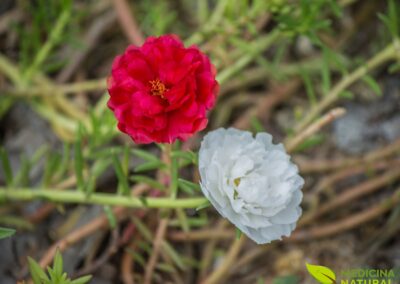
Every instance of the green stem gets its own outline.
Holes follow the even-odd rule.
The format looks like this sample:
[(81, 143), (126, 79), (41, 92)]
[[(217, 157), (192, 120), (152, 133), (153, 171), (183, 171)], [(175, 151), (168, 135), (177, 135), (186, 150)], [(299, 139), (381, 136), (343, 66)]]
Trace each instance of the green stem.
[(68, 22), (71, 14), (71, 9), (65, 9), (61, 14), (58, 20), (55, 24), (54, 28), (49, 36), (49, 38), (47, 41), (39, 51), (36, 56), (33, 63), (24, 75), (24, 83), (26, 84), (32, 78), (33, 74), (37, 71), (41, 64), (45, 61), (49, 54), (52, 49), (58, 41), (64, 28)]
[(86, 204), (91, 204), (128, 207), (135, 208), (196, 208), (204, 204), (207, 200), (201, 197), (193, 198), (177, 199), (171, 200), (171, 198), (144, 198), (121, 196), (109, 193), (95, 193), (88, 195), (82, 192), (76, 191), (63, 191), (55, 189), (34, 189), (22, 188), (14, 189), (0, 188), (0, 202), (11, 201), (21, 201), (44, 200), (52, 202), (63, 203)]
[(14, 84), (15, 85), (19, 85), (22, 81), (18, 67), (15, 65), (9, 60), (4, 55), (0, 54), (0, 72), (9, 78)]
[(260, 54), (260, 52), (264, 50), (277, 41), (281, 34), (277, 28), (265, 37), (259, 40), (255, 46), (253, 46), (253, 51), (245, 55), (237, 60), (234, 64), (227, 68), (221, 71), (217, 76), (217, 80), (221, 85), (234, 75), (237, 73), (249, 64)]
[(304, 118), (298, 124), (295, 128), (295, 132), (298, 133), (302, 131), (322, 112), (337, 100), (342, 92), (359, 79), (366, 75), (367, 73), (390, 60), (396, 57), (396, 55), (399, 51), (396, 47), (396, 42), (388, 46), (368, 61), (365, 65), (361, 66), (345, 77), (334, 86), (331, 90), (316, 106), (312, 108)]
[[(52, 96), (60, 94), (76, 94), (94, 91), (106, 90), (106, 78), (100, 78), (102, 79), (91, 80), (80, 82), (68, 84), (60, 85), (53, 85), (49, 84), (37, 86), (33, 86), (28, 88), (20, 89), (22, 88), (14, 88), (6, 90), (6, 95), (27, 97), (31, 97)], [(1, 63), (1, 57), (0, 59), (0, 65)]]
[[(170, 159), (171, 163), (170, 168), (170, 193), (171, 199), (176, 199), (178, 191), (178, 159), (172, 155), (172, 151), (170, 151)], [(173, 149), (173, 145), (171, 148)]]
[(175, 199), (177, 195), (178, 185), (178, 162), (177, 158), (173, 155), (172, 156), (174, 145), (175, 144), (165, 144), (164, 147), (164, 160), (168, 167), (169, 173), (170, 182), (169, 187), (169, 192), (171, 199)]

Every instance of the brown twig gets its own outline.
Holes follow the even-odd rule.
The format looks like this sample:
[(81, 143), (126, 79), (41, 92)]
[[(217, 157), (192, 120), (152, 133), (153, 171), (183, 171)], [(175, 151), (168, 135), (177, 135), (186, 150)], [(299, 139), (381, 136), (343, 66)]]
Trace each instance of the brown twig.
[(203, 284), (215, 284), (223, 282), (224, 280), (228, 275), (228, 273), (231, 268), (233, 263), (235, 263), (236, 259), (239, 254), (242, 247), (245, 243), (247, 239), (246, 235), (242, 235), (239, 240), (237, 238), (231, 246), (224, 259), (224, 260), (216, 270), (212, 272), (210, 276), (205, 279), (202, 283)]
[(314, 220), (318, 217), (338, 207), (351, 202), (358, 198), (371, 193), (377, 190), (383, 186), (394, 181), (400, 177), (400, 172), (397, 168), (382, 175), (372, 179), (366, 181), (353, 187), (344, 190), (343, 193), (324, 204), (315, 211), (305, 215), (303, 217), (300, 221), (300, 224), (304, 225)]
[(126, 36), (130, 42), (138, 46), (142, 45), (144, 41), (144, 37), (134, 17), (130, 7), (126, 1), (127, 0), (113, 0), (114, 7), (118, 16), (118, 19), (123, 30)]
[(292, 95), (295, 91), (300, 85), (300, 81), (297, 79), (295, 79), (282, 86), (277, 86), (272, 89), (269, 93), (262, 97), (258, 103), (254, 107), (249, 109), (245, 114), (241, 116), (234, 122), (233, 126), (240, 129), (246, 129), (249, 127), (251, 119), (254, 117), (261, 117), (264, 119), (268, 119), (273, 108), (283, 102)]
[(326, 114), (306, 128), (305, 130), (301, 132), (296, 136), (291, 139), (287, 140), (285, 143), (287, 151), (290, 152), (294, 151), (298, 146), (308, 138), (319, 131), (320, 129), (328, 124), (329, 124), (334, 120), (344, 115), (346, 111), (345, 110), (344, 108), (334, 108)]
[(324, 172), (336, 170), (346, 168), (353, 167), (357, 165), (367, 164), (395, 155), (400, 152), (400, 138), (392, 143), (384, 147), (377, 150), (371, 152), (360, 158), (353, 158), (331, 159), (309, 160), (299, 156), (294, 157), (295, 162), (299, 167), (301, 173), (306, 174)]
[(110, 259), (110, 257), (116, 253), (118, 249), (119, 245), (119, 240), (118, 229), (114, 229), (112, 232), (112, 239), (110, 244), (106, 251), (96, 260), (92, 262), (89, 266), (85, 267), (76, 273), (75, 277), (78, 277), (89, 274), (98, 269), (99, 268)]
[[(282, 241), (289, 242), (307, 241), (330, 236), (349, 230), (374, 219), (387, 212), (395, 206), (399, 204), (400, 200), (400, 189), (397, 189), (391, 197), (386, 199), (373, 207), (370, 207), (361, 212), (352, 215), (326, 225), (319, 225), (313, 228), (306, 230), (296, 230), (291, 237), (285, 239)], [(203, 241), (210, 238), (208, 230), (202, 230), (194, 235), (188, 240), (193, 241)], [(234, 236), (234, 232), (226, 233), (223, 234), (220, 232), (213, 235), (212, 238), (225, 239), (232, 239)], [(178, 240), (184, 240), (181, 236), (177, 237), (171, 233), (171, 239)], [(300, 223), (298, 229), (302, 226)]]
[(156, 234), (153, 244), (153, 248), (152, 253), (148, 262), (146, 266), (144, 279), (144, 283), (146, 284), (150, 284), (152, 279), (153, 273), (159, 257), (160, 250), (168, 225), (169, 218), (165, 218), (160, 221)]
[(94, 22), (89, 28), (83, 39), (84, 48), (75, 50), (69, 57), (68, 63), (57, 76), (56, 81), (62, 83), (67, 82), (77, 69), (82, 63), (85, 58), (89, 53), (96, 45), (104, 31), (110, 27), (114, 23), (116, 19), (116, 15), (115, 11), (109, 11)]
[(193, 242), (206, 240), (211, 239), (228, 239), (232, 238), (235, 234), (233, 230), (229, 229), (218, 230), (212, 229), (203, 229), (199, 230), (196, 230), (188, 232), (178, 231), (172, 231), (168, 233), (169, 240), (170, 239), (174, 241), (182, 241)]
[(121, 265), (122, 280), (124, 284), (135, 284), (132, 271), (133, 259), (132, 255), (127, 251), (125, 251), (122, 258)]
[[(215, 247), (217, 244), (218, 239), (211, 239), (205, 246), (203, 250), (202, 259), (201, 258), (200, 269), (197, 283), (198, 282), (200, 282), (204, 280), (208, 269), (213, 259)], [(217, 225), (216, 226), (216, 230), (224, 230), (224, 228), (228, 223), (226, 219), (220, 219)]]
[(329, 236), (330, 237), (336, 234), (349, 230), (374, 219), (387, 212), (388, 211), (400, 202), (400, 189), (398, 189), (390, 198), (386, 199), (374, 207), (370, 207), (363, 211), (334, 222), (330, 224), (317, 226), (308, 230), (300, 231), (295, 231), (289, 239), (286, 240), (290, 241), (306, 241), (325, 237)]
[(382, 161), (369, 164), (363, 164), (355, 167), (343, 169), (333, 173), (326, 177), (325, 177), (318, 182), (314, 188), (313, 192), (317, 194), (322, 192), (327, 189), (332, 187), (335, 183), (348, 177), (357, 175), (362, 174), (372, 173), (383, 170), (400, 166), (400, 161), (396, 160), (392, 161)]
[[(78, 242), (84, 238), (99, 230), (109, 227), (109, 222), (107, 217), (103, 214), (95, 219), (70, 233), (66, 236), (63, 239), (59, 240), (48, 249), (39, 262), (40, 266), (44, 268), (50, 264), (58, 248), (61, 253), (70, 246)], [(123, 219), (128, 211), (128, 209), (123, 207), (117, 207), (113, 209), (113, 213), (117, 220)], [(143, 184), (139, 184), (132, 189), (134, 195), (140, 195), (143, 191), (147, 190), (148, 186)]]

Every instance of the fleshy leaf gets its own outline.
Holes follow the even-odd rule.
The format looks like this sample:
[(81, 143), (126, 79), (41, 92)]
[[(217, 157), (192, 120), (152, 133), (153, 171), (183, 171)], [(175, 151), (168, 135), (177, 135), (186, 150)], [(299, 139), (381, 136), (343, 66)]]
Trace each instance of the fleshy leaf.
[(313, 265), (306, 263), (306, 265), (307, 269), (311, 276), (313, 276), (319, 283), (324, 284), (335, 284), (336, 282), (336, 276), (334, 272), (330, 269), (324, 266)]
[(13, 229), (8, 228), (0, 227), (0, 239), (3, 239), (11, 236), (15, 234), (16, 231)]

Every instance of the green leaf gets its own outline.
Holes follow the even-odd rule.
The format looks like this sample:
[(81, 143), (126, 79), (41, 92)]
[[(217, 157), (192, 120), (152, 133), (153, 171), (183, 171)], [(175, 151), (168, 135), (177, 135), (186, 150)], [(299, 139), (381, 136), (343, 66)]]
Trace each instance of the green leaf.
[(236, 227), (235, 233), (236, 231), (235, 236), (236, 234), (236, 239), (240, 239), (242, 235), (242, 231), (238, 228)]
[(135, 182), (138, 182), (147, 184), (152, 187), (163, 191), (165, 190), (165, 186), (163, 185), (159, 182), (147, 176), (141, 175), (132, 175), (130, 179)]
[(134, 149), (130, 151), (138, 157), (144, 159), (142, 160), (151, 161), (159, 161), (159, 158), (153, 154), (152, 154), (147, 151), (140, 149)]
[(379, 96), (383, 95), (382, 94), (382, 91), (379, 85), (376, 81), (375, 79), (368, 75), (366, 75), (361, 79)]
[(88, 179), (86, 186), (86, 192), (90, 194), (90, 193), (94, 192), (96, 185), (96, 181), (99, 176), (109, 167), (112, 162), (111, 159), (107, 158), (105, 159), (101, 159), (103, 160), (98, 159), (95, 161), (91, 168), (91, 173)]
[(400, 71), (400, 63), (396, 62), (396, 63), (391, 64), (388, 69), (388, 72), (391, 74), (395, 73)]
[(321, 134), (314, 134), (314, 135), (308, 138), (302, 143), (297, 147), (296, 146), (295, 152), (299, 152), (307, 150), (312, 148), (323, 143), (325, 139), (325, 136)]
[(88, 276), (83, 276), (79, 278), (72, 281), (71, 280), (71, 284), (84, 284), (89, 282), (92, 277), (91, 275), (86, 275)]
[(0, 227), (0, 239), (3, 239), (11, 236), (15, 234), (16, 231), (17, 230), (8, 228)]
[(173, 152), (172, 150), (171, 157), (174, 158), (181, 158), (186, 160), (190, 162), (190, 163), (197, 164), (197, 154), (191, 151), (184, 151), (174, 150)]
[(11, 107), (15, 101), (15, 97), (7, 96), (4, 96), (0, 97), (0, 119), (4, 116)]
[(62, 256), (59, 251), (60, 250), (57, 250), (54, 259), (53, 268), (55, 275), (60, 276), (63, 274), (63, 261)]
[(44, 271), (39, 265), (36, 261), (29, 257), (28, 258), (29, 268), (32, 279), (35, 284), (42, 284), (43, 282), (43, 280), (47, 281), (51, 281), (50, 280)]
[(250, 122), (252, 129), (254, 129), (255, 132), (264, 132), (265, 130), (264, 126), (263, 125), (259, 119), (257, 117), (253, 116), (252, 118), (251, 116)]
[(165, 168), (165, 164), (160, 161), (150, 161), (152, 162), (147, 162), (140, 165), (136, 167), (135, 167), (134, 171), (137, 173), (146, 171), (150, 171), (152, 170)]
[(307, 263), (306, 264), (307, 269), (311, 276), (313, 276), (319, 283), (324, 284), (335, 284), (336, 282), (336, 276), (334, 272), (330, 269), (328, 267), (322, 266), (314, 265)]
[(349, 99), (354, 99), (354, 97), (355, 97), (353, 93), (347, 90), (342, 91), (339, 95), (339, 97)]
[(51, 153), (46, 157), (45, 167), (43, 175), (42, 182), (43, 187), (47, 187), (50, 185), (53, 178), (56, 172), (57, 171), (61, 161), (61, 155), (57, 153)]
[(83, 155), (81, 145), (81, 141), (79, 140), (75, 142), (74, 153), (74, 165), (75, 173), (79, 190), (84, 191), (85, 187), (83, 173)]
[(187, 189), (190, 191), (200, 191), (200, 185), (196, 183), (191, 182), (180, 178), (178, 178), (178, 183), (179, 187)]
[(110, 206), (106, 205), (107, 206), (103, 206), (104, 211), (107, 218), (109, 222), (111, 228), (114, 229), (116, 227), (117, 223), (116, 217), (115, 216)]
[(16, 186), (27, 186), (29, 182), (29, 173), (32, 165), (30, 159), (23, 154), (21, 156), (21, 164), (20, 168), (18, 172), (15, 176), (13, 181), (13, 185)]
[(203, 210), (204, 209), (210, 206), (211, 205), (209, 201), (206, 202), (195, 209), (197, 211)]
[(115, 171), (116, 174), (118, 179), (121, 190), (120, 194), (128, 195), (130, 192), (129, 185), (127, 179), (127, 177), (124, 172), (121, 164), (117, 156), (118, 155), (113, 155), (113, 163)]
[(316, 97), (313, 86), (313, 82), (312, 82), (311, 78), (308, 73), (304, 68), (301, 72), (301, 76), (302, 76), (306, 91), (307, 95), (311, 105), (315, 105), (317, 100)]
[(298, 284), (299, 282), (299, 280), (297, 276), (295, 275), (285, 275), (287, 276), (283, 276), (275, 278), (274, 277), (272, 284)]
[(322, 71), (322, 75), (321, 73), (322, 79), (322, 87), (324, 94), (324, 95), (328, 93), (331, 87), (331, 77), (329, 65), (329, 53), (327, 50), (327, 48), (323, 48), (323, 54)]
[(2, 146), (0, 149), (0, 156), (2, 164), (3, 170), (5, 177), (6, 183), (9, 187), (12, 183), (13, 177), (13, 175), (10, 163), (7, 152), (5, 150)]

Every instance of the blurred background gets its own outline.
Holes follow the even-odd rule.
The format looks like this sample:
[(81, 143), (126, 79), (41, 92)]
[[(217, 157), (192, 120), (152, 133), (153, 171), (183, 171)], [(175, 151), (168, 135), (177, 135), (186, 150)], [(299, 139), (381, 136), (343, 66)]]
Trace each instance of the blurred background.
[[(154, 252), (153, 242), (163, 211), (115, 209), (99, 206), (57, 205), (40, 201), (24, 202), (3, 202), (0, 207), (0, 225), (17, 229), (17, 235), (0, 241), (0, 283), (9, 284), (28, 277), (26, 257), (30, 256), (45, 265), (51, 263), (51, 249), (58, 245), (63, 252), (65, 270), (71, 277), (93, 274), (92, 284), (143, 283), (147, 271), (153, 283), (200, 283), (214, 274), (217, 283), (317, 283), (307, 272), (305, 262), (327, 266), (339, 274), (340, 269), (365, 267), (387, 269), (400, 266), (400, 193), (400, 82), (399, 1), (321, 0), (198, 0), (136, 0), (63, 1), (40, 0), (1, 0), (0, 5), (0, 140), (1, 146), (0, 189), (13, 188), (83, 189), (89, 192), (116, 192), (118, 188), (128, 186), (141, 196), (161, 196), (156, 179), (159, 164), (151, 163), (152, 157), (161, 155), (157, 145), (135, 146), (130, 138), (117, 131), (114, 116), (107, 108), (106, 79), (110, 72), (112, 60), (130, 44), (141, 45), (147, 36), (171, 33), (179, 35), (187, 46), (195, 44), (210, 57), (217, 69), (220, 91), (216, 107), (209, 113), (210, 121), (206, 130), (181, 145), (192, 151), (181, 160), (180, 176), (196, 182), (198, 178), (194, 159), (202, 136), (212, 129), (231, 126), (256, 132), (266, 131), (274, 135), (274, 143), (285, 142), (306, 181), (304, 189), (303, 216), (291, 237), (261, 247), (248, 240), (236, 254), (231, 254), (235, 231), (233, 226), (222, 219), (213, 208), (179, 211), (170, 216), (155, 267), (149, 270), (149, 259)], [(201, 196), (200, 190), (182, 182), (179, 196)]]

